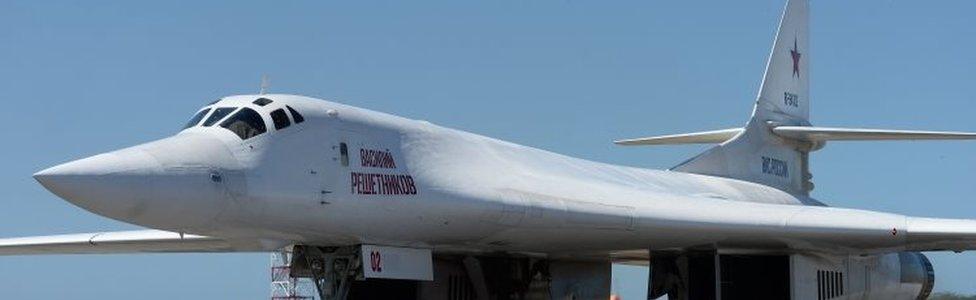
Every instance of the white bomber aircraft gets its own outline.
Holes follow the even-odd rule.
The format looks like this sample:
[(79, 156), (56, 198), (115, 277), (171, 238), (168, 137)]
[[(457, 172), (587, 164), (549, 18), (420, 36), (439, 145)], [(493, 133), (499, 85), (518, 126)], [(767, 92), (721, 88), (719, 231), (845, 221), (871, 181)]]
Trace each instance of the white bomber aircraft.
[(611, 262), (650, 265), (649, 298), (667, 295), (672, 299), (925, 299), (933, 287), (933, 269), (921, 251), (962, 251), (976, 249), (976, 221), (914, 217), (873, 211), (830, 207), (810, 197), (809, 154), (833, 140), (975, 139), (976, 134), (814, 127), (809, 121), (808, 0), (788, 0), (750, 121), (742, 128), (618, 141), (623, 145), (718, 143), (714, 147), (666, 172), (591, 162), (418, 121), (307, 97), (287, 95), (228, 96), (201, 109), (178, 134), (164, 139), (63, 164), (33, 175), (49, 191), (80, 207), (103, 216), (154, 229), (150, 230), (0, 239), (0, 255), (87, 253), (181, 252), (256, 252), (294, 249), (291, 276), (313, 278), (323, 299), (604, 299), (609, 296)]

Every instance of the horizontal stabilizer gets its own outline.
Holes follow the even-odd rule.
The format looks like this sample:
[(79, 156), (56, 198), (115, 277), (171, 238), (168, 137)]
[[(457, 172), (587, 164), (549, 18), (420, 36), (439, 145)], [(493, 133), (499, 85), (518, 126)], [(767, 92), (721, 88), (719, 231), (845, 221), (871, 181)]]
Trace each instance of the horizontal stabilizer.
[(708, 144), (721, 143), (731, 139), (744, 130), (740, 128), (726, 129), (691, 133), (668, 135), (631, 139), (614, 141), (615, 144), (622, 145), (659, 145), (682, 144)]
[(55, 254), (98, 254), (121, 253), (157, 253), (180, 252), (261, 252), (274, 250), (275, 246), (265, 245), (255, 241), (229, 241), (224, 239), (156, 230), (139, 230), (133, 231), (105, 232), (9, 238), (0, 239), (0, 255)]
[[(976, 133), (966, 132), (920, 131), (848, 128), (816, 127), (806, 126), (775, 126), (770, 129), (778, 136), (790, 139), (814, 142), (839, 141), (874, 141), (897, 140), (976, 140)], [(686, 144), (711, 144), (722, 143), (731, 139), (745, 129), (739, 128), (733, 128), (719, 130), (659, 136), (614, 141), (617, 145), (663, 145)]]
[(787, 138), (810, 141), (863, 141), (886, 140), (957, 140), (976, 139), (976, 133), (956, 132), (922, 131), (888, 130), (878, 129), (840, 128), (818, 127), (794, 126), (777, 126), (772, 129), (775, 134)]

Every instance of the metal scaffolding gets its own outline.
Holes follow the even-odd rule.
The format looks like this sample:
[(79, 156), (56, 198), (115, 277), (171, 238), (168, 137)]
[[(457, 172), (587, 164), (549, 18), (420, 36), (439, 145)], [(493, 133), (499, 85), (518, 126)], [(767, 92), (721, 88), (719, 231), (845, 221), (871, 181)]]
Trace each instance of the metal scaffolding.
[(314, 300), (318, 299), (315, 286), (311, 279), (292, 277), (292, 264), (293, 247), (287, 247), (271, 253), (271, 300)]

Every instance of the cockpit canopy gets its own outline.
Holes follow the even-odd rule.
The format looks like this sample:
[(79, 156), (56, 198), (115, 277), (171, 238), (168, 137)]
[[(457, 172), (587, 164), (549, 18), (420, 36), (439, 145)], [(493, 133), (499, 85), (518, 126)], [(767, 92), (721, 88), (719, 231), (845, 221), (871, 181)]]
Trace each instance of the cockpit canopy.
[(265, 120), (269, 116), (275, 131), (285, 129), (292, 125), (304, 122), (304, 117), (296, 110), (289, 105), (267, 112), (263, 109), (275, 101), (262, 97), (251, 102), (257, 107), (243, 106), (245, 107), (224, 106), (218, 101), (212, 103), (195, 114), (186, 124), (183, 129), (194, 127), (210, 127), (216, 124), (234, 133), (244, 140), (263, 134), (268, 131)]

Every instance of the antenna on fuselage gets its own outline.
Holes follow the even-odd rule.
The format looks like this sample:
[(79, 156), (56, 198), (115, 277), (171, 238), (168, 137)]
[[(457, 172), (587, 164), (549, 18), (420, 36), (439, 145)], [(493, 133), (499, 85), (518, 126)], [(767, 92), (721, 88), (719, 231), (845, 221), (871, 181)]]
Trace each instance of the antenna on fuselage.
[(264, 95), (270, 86), (270, 84), (269, 79), (267, 75), (262, 75), (261, 79), (261, 83), (260, 90), (259, 94)]

